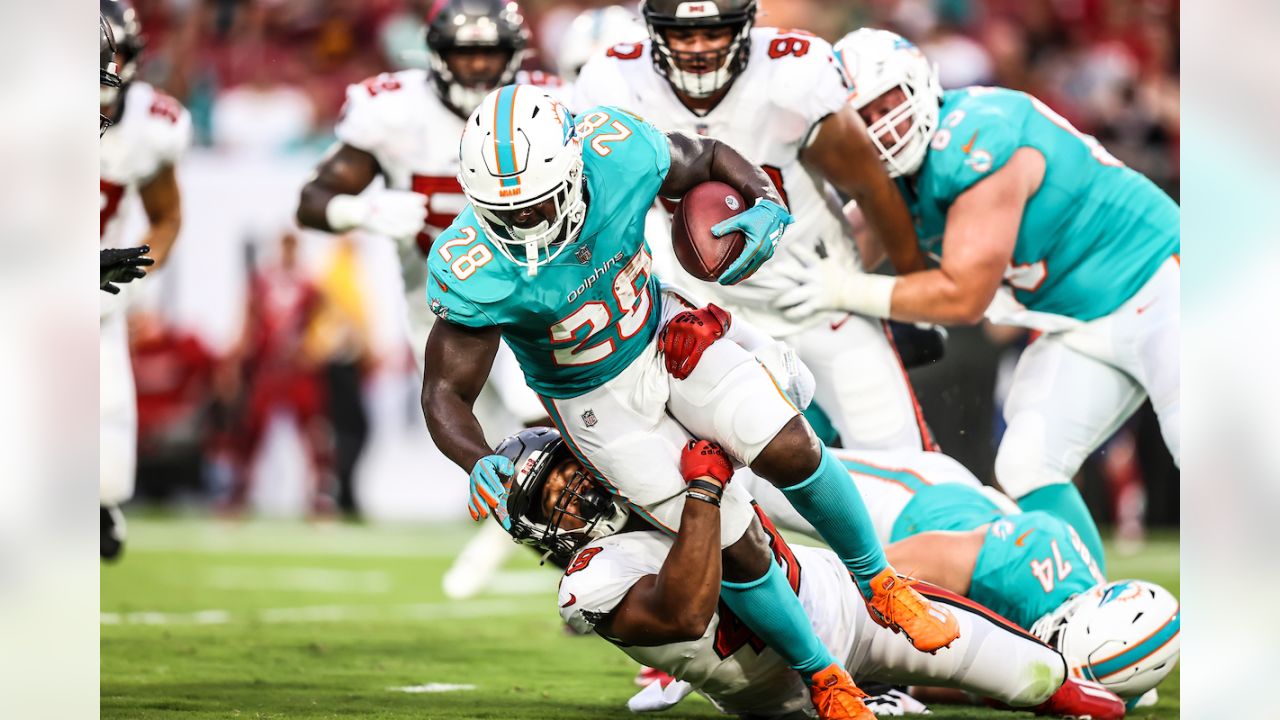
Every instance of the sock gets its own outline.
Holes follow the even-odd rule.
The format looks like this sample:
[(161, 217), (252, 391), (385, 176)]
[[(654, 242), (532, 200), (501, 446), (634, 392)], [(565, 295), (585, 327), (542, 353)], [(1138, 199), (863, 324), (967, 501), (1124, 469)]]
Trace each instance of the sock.
[(820, 464), (812, 476), (797, 485), (780, 488), (795, 509), (810, 522), (841, 559), (851, 573), (863, 596), (868, 599), (872, 596), (870, 581), (880, 572), (888, 567), (888, 563), (863, 500), (854, 483), (838, 460), (824, 446)]
[(1098, 528), (1079, 491), (1071, 482), (1048, 485), (1030, 492), (1017, 499), (1017, 503), (1023, 511), (1043, 511), (1053, 515), (1072, 525), (1091, 553), (1100, 570), (1105, 574), (1106, 570), (1104, 549)]
[(798, 597), (789, 584), (784, 571), (772, 560), (763, 577), (744, 583), (721, 582), (721, 598), (739, 618), (808, 682), (813, 675), (834, 663), (842, 665), (819, 639)]

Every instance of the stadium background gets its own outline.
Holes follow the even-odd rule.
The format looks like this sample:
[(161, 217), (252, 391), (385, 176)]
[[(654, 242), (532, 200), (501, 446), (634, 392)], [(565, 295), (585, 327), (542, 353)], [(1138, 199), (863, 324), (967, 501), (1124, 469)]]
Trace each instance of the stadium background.
[[(180, 167), (185, 223), (170, 265), (136, 289), (135, 336), (152, 362), (138, 365), (142, 428), (138, 501), (203, 506), (225, 500), (239, 453), (252, 379), (244, 370), (253, 350), (245, 341), (246, 291), (253, 268), (274, 266), (283, 236), (291, 234), (298, 190), (331, 138), (346, 86), (384, 70), (426, 66), (420, 31), (429, 0), (140, 0), (137, 4), (148, 43), (140, 75), (180, 99), (193, 113), (197, 146)], [(940, 65), (944, 87), (992, 83), (1032, 92), (1179, 198), (1179, 9), (1177, 0), (764, 0), (759, 24), (803, 28), (831, 40), (860, 25), (889, 27), (913, 39)], [(343, 505), (373, 518), (458, 518), (465, 515), (463, 474), (434, 452), (420, 417), (412, 358), (399, 321), (402, 306), (395, 254), (389, 241), (352, 235), (339, 242), (321, 233), (300, 233), (301, 263), (323, 298), (314, 315), (304, 319), (297, 373), (313, 376), (328, 396), (341, 476), (355, 475), (355, 493), (342, 493)], [(925, 413), (943, 447), (988, 481), (1001, 429), (999, 401), (1026, 333), (985, 326), (953, 329), (946, 360), (913, 373)], [(1107, 524), (1119, 517), (1125, 535), (1137, 538), (1140, 517), (1157, 526), (1178, 524), (1178, 474), (1162, 445), (1152, 412), (1147, 407), (1087, 464), (1079, 479), (1096, 516)], [(256, 470), (250, 501), (258, 513), (296, 516), (309, 508), (307, 496), (317, 480), (305, 461), (308, 433), (289, 421), (287, 403), (273, 409), (261, 451), (248, 459)], [(555, 72), (559, 40), (578, 11), (611, 3), (532, 1), (521, 3), (535, 38), (526, 68)], [(130, 218), (144, 222), (136, 203)]]

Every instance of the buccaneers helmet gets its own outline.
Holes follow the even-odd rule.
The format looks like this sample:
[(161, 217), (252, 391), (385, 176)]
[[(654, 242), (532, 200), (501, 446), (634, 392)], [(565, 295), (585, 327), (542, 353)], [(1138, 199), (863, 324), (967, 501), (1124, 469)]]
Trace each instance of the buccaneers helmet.
[[(119, 88), (122, 79), (116, 73), (117, 68), (114, 60), (117, 48), (112, 30), (105, 17), (100, 14), (100, 87), (105, 88)], [(111, 124), (111, 120), (100, 112), (100, 136)]]
[[(694, 98), (708, 97), (723, 88), (745, 69), (750, 54), (749, 35), (754, 24), (757, 8), (757, 0), (703, 0), (696, 2), (676, 0), (644, 0), (642, 12), (652, 40), (652, 57), (656, 68), (677, 91)], [(730, 27), (736, 30), (732, 41), (724, 49), (702, 52), (674, 51), (663, 34), (669, 29)], [(680, 65), (704, 68), (699, 73), (682, 70)]]
[(100, 0), (100, 12), (110, 26), (121, 61), (118, 73), (120, 82), (115, 86), (102, 85), (100, 105), (109, 108), (114, 107), (129, 85), (137, 76), (139, 58), (144, 46), (141, 27), (137, 13), (129, 0)]
[[(523, 61), (528, 40), (528, 33), (517, 4), (510, 0), (449, 0), (436, 3), (427, 20), (426, 36), (430, 78), (440, 98), (459, 116), (466, 119), (490, 91), (512, 82)], [(445, 58), (452, 51), (495, 49), (510, 53), (502, 71), (491, 77), (467, 85), (449, 69)]]

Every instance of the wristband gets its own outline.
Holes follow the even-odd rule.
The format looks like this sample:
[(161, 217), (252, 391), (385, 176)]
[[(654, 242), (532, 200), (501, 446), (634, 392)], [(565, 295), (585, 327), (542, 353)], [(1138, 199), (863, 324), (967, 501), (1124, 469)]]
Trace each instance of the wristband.
[(699, 479), (695, 479), (687, 482), (688, 489), (696, 489), (703, 490), (707, 492), (718, 500), (723, 495), (723, 487), (715, 483), (708, 481)]
[(841, 290), (842, 300), (842, 309), (869, 317), (888, 319), (890, 314), (892, 295), (897, 279), (897, 277), (866, 273), (853, 280), (843, 283)]
[(325, 218), (331, 229), (337, 232), (342, 232), (360, 226), (367, 219), (370, 210), (368, 201), (363, 197), (352, 195), (340, 194), (331, 198), (325, 209)]
[(686, 498), (696, 499), (713, 505), (719, 508), (721, 503), (719, 499), (709, 496), (702, 492), (696, 491), (688, 491), (686, 494)]

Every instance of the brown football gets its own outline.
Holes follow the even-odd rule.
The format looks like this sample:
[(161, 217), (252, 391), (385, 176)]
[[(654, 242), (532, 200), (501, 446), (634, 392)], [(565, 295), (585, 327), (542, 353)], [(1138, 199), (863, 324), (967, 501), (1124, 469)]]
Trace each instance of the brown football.
[(710, 230), (716, 224), (745, 210), (743, 198), (731, 187), (721, 182), (709, 181), (698, 185), (684, 195), (675, 210), (672, 219), (672, 240), (675, 256), (683, 268), (694, 277), (706, 281), (715, 281), (740, 256), (745, 244), (745, 236), (738, 230), (721, 237), (714, 236)]

